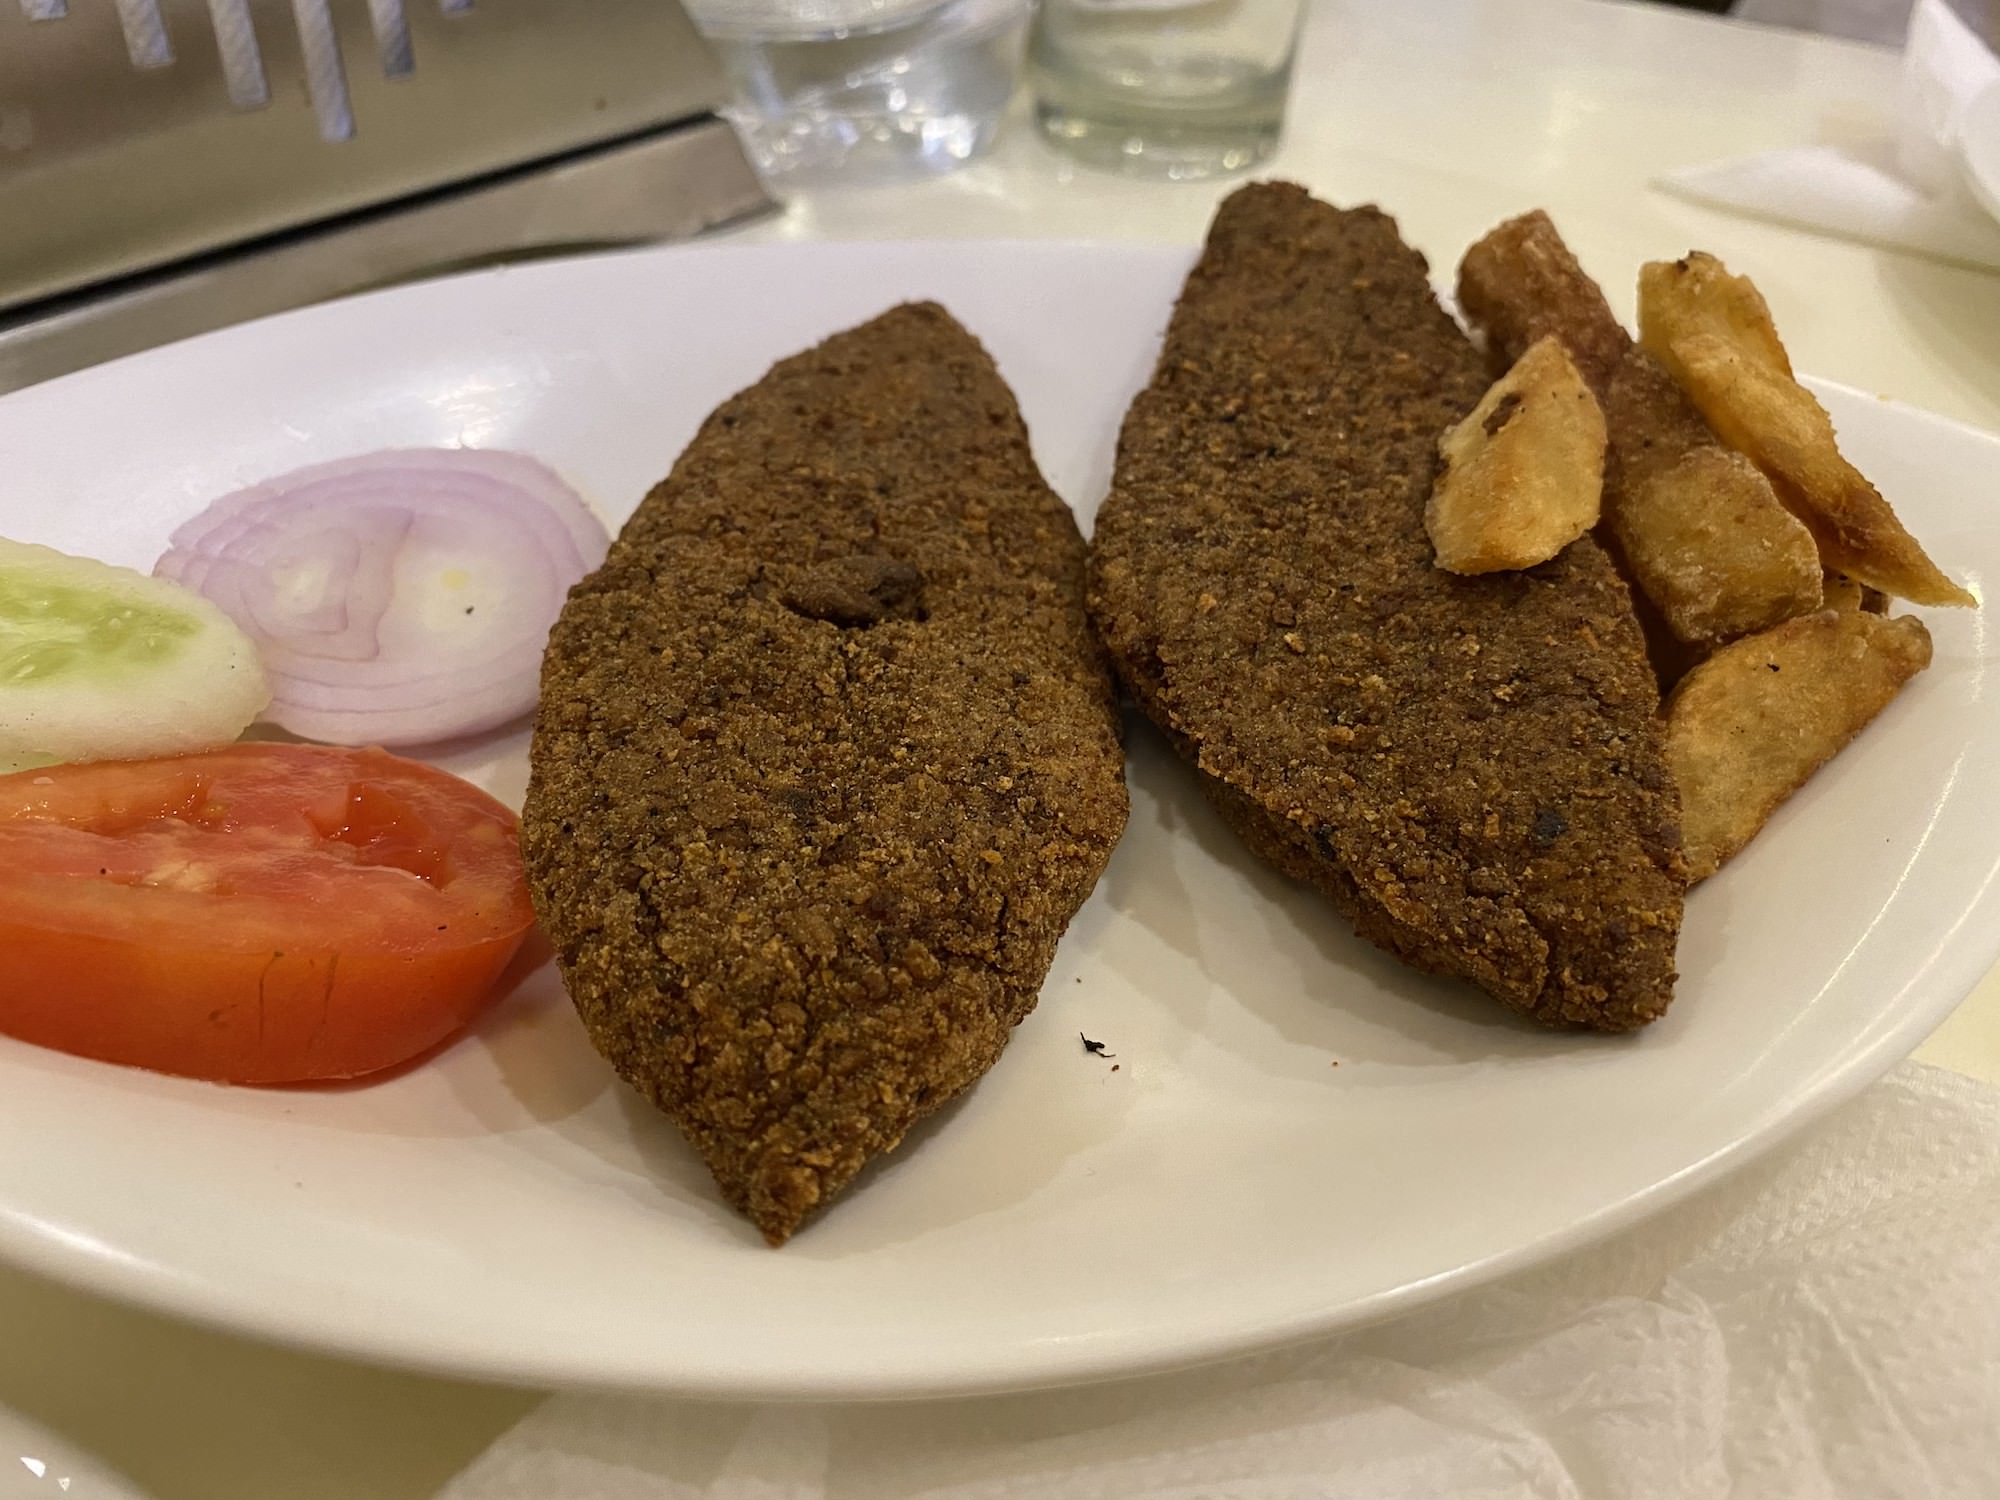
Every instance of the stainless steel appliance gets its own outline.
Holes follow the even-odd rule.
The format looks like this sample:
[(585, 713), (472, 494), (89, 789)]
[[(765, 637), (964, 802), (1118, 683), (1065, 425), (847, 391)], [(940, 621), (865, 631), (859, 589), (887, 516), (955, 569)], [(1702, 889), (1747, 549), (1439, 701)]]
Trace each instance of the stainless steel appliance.
[(726, 81), (676, 0), (0, 0), (0, 391), (225, 323), (420, 274), (521, 254), (683, 236), (769, 206), (762, 188), (717, 109)]

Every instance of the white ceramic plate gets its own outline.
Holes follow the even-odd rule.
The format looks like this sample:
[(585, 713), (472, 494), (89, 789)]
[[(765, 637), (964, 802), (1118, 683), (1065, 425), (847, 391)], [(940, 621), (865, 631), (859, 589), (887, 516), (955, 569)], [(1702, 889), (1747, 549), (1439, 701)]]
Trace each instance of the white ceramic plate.
[(131, 1484), (64, 1439), (8, 1407), (0, 1406), (0, 1500), (147, 1500)]
[[(1660, 1025), (1629, 1039), (1542, 1033), (1470, 990), (1422, 979), (1361, 944), (1326, 906), (1248, 858), (1149, 728), (1131, 735), (1132, 823), (1099, 889), (1064, 940), (1039, 1007), (990, 1076), (779, 1253), (727, 1209), (678, 1135), (599, 1064), (546, 969), (434, 1062), (379, 1086), (317, 1091), (229, 1090), (91, 1064), (0, 1040), (0, 1255), (89, 1288), (286, 1342), (479, 1376), (764, 1397), (913, 1395), (1023, 1387), (1189, 1362), (1357, 1323), (1578, 1245), (1671, 1200), (1872, 1079), (1915, 1045), (1979, 979), (2000, 947), (2000, 719), (1981, 616), (1936, 611), (1937, 664), (1689, 905), (1678, 1004)], [(387, 445), (464, 443), (525, 449), (555, 464), (615, 519), (664, 471), (710, 406), (782, 356), (905, 297), (938, 297), (987, 342), (1021, 399), (1046, 473), (1087, 515), (1106, 485), (1119, 416), (1148, 370), (1187, 252), (987, 244), (686, 249), (546, 264), (388, 292), (200, 339), (0, 399), (0, 531), (146, 566), (173, 525), (216, 494), (292, 466)], [(1846, 391), (1827, 391), (1849, 446), (1950, 570), (1977, 586), (2000, 565), (1989, 509), (2000, 440)], [(515, 799), (525, 783), (523, 734), (445, 755), (444, 763)], [(1079, 1031), (1108, 1044), (1117, 1065), (1084, 1052)]]

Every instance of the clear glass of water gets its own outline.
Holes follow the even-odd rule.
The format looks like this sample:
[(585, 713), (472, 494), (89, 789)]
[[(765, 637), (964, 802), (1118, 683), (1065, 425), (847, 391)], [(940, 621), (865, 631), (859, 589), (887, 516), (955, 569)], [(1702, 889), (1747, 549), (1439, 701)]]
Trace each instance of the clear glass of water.
[(689, 12), (728, 70), (736, 99), (728, 112), (765, 177), (884, 177), (956, 167), (984, 150), (994, 137), (1018, 78), (1032, 0), (690, 0)]
[(1271, 155), (1280, 136), (1303, 12), (1303, 0), (1041, 0), (1028, 51), (1039, 128), (1053, 144), (1091, 165), (1177, 179), (1205, 177), (1247, 169)]

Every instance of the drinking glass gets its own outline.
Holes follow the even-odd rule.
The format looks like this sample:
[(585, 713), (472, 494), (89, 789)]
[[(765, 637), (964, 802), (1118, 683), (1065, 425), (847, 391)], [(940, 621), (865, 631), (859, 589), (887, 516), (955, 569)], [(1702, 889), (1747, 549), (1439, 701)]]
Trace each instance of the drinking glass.
[(1303, 0), (1042, 0), (1030, 36), (1029, 65), (1039, 128), (1054, 145), (1093, 165), (1171, 178), (1197, 178), (1246, 169), (1269, 156), (1279, 140), (1303, 12)]
[(979, 154), (991, 142), (1017, 82), (1031, 0), (687, 0), (690, 13), (728, 70), (736, 99), (726, 110), (766, 178), (894, 176), (909, 170), (948, 170)]

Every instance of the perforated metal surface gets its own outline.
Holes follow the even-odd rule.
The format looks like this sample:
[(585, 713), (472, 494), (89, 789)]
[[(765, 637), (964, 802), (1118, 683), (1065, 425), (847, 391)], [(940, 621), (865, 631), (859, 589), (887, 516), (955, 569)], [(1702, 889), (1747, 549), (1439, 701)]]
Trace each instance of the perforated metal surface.
[(0, 310), (272, 234), (700, 117), (721, 101), (725, 86), (708, 50), (673, 0), (0, 0)]

